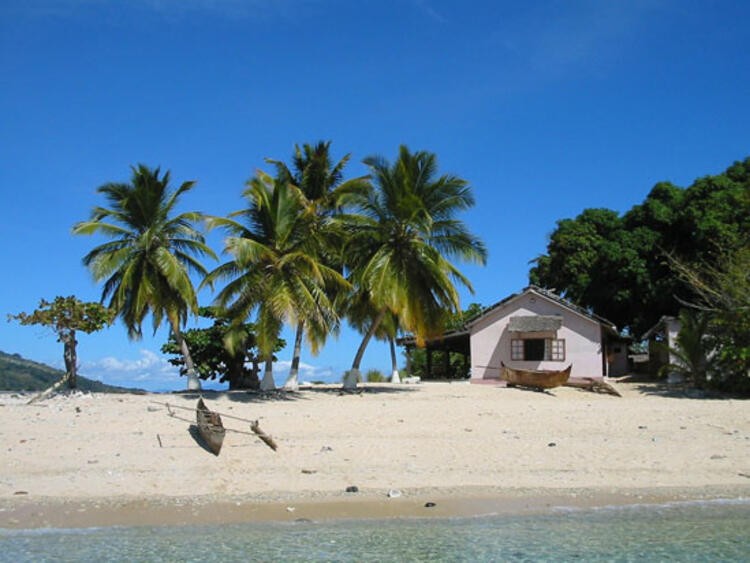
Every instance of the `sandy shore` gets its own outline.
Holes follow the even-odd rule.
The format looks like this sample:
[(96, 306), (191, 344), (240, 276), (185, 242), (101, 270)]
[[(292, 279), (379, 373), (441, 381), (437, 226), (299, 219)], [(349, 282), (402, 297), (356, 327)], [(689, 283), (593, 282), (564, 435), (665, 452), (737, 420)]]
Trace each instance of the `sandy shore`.
[[(229, 431), (218, 458), (199, 445), (192, 431), (196, 394), (147, 395), (74, 394), (27, 406), (23, 396), (0, 395), (0, 434), (4, 451), (0, 463), (0, 528), (78, 526), (408, 516), (447, 516), (547, 510), (556, 506), (584, 506), (697, 499), (750, 497), (750, 402), (745, 400), (693, 398), (645, 384), (616, 384), (622, 399), (563, 387), (546, 393), (464, 383), (430, 383), (415, 385), (367, 385), (361, 394), (339, 394), (335, 388), (316, 388), (270, 398), (246, 393), (204, 393), (209, 408), (243, 419), (256, 419), (280, 446), (275, 453), (254, 435)], [(224, 416), (226, 427), (248, 433), (250, 424)], [(173, 405), (171, 417), (163, 403)], [(358, 492), (345, 492), (352, 485)]]

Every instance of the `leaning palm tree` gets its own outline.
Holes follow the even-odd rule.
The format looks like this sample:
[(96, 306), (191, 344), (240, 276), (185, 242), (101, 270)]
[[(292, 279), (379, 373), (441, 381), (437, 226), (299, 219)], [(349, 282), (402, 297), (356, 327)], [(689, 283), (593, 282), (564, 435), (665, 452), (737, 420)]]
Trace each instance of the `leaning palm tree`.
[[(346, 311), (347, 319), (351, 327), (365, 335), (370, 329), (373, 319), (377, 317), (380, 312), (371, 300), (369, 292), (359, 289), (350, 292), (338, 301), (340, 307)], [(383, 317), (375, 329), (372, 336), (378, 341), (388, 341), (391, 360), (391, 383), (401, 383), (398, 370), (395, 340), (400, 329), (399, 319), (397, 315), (389, 311)]]
[[(273, 349), (282, 326), (286, 322), (296, 326), (303, 324), (312, 328), (312, 334), (325, 333), (338, 322), (338, 317), (326, 290), (330, 287), (348, 288), (348, 284), (336, 270), (319, 261), (315, 252), (314, 241), (309, 235), (310, 222), (304, 212), (309, 204), (299, 188), (288, 182), (259, 171), (249, 182), (243, 194), (248, 203), (247, 208), (232, 213), (226, 218), (217, 217), (209, 219), (209, 227), (222, 227), (229, 235), (225, 240), (225, 251), (232, 256), (231, 260), (219, 266), (206, 277), (205, 283), (212, 283), (218, 280), (229, 280), (217, 297), (217, 304), (226, 309), (231, 317), (243, 322), (254, 310), (257, 315), (256, 326), (258, 347), (265, 359), (265, 370), (261, 385), (262, 391), (275, 388), (272, 373)], [(299, 356), (300, 338), (295, 341), (295, 356)]]
[[(341, 230), (337, 228), (338, 224), (337, 217), (346, 199), (354, 194), (364, 193), (369, 187), (369, 181), (367, 176), (343, 180), (343, 171), (350, 158), (349, 153), (334, 164), (330, 154), (330, 142), (319, 141), (313, 145), (305, 144), (301, 147), (296, 144), (291, 161), (291, 169), (283, 162), (270, 159), (266, 160), (276, 167), (278, 181), (297, 185), (304, 196), (305, 206), (303, 212), (307, 225), (308, 252), (313, 253), (319, 261), (340, 272), (343, 268), (339, 252), (342, 245)], [(283, 387), (294, 390), (298, 388), (298, 377), (302, 339), (306, 328), (304, 318), (299, 318), (296, 329), (294, 349), (290, 371)], [(316, 327), (308, 327), (307, 334), (309, 341), (314, 343), (315, 348), (322, 346), (332, 327), (317, 327), (325, 330), (309, 330)], [(330, 286), (327, 290), (329, 299), (335, 300), (337, 296)]]
[(192, 188), (196, 182), (187, 181), (174, 191), (169, 186), (170, 175), (169, 170), (160, 176), (160, 168), (151, 169), (141, 164), (132, 168), (131, 183), (107, 183), (97, 189), (107, 200), (109, 207), (94, 207), (89, 220), (77, 223), (73, 228), (73, 234), (101, 234), (113, 239), (96, 247), (83, 258), (83, 263), (89, 268), (97, 282), (104, 282), (102, 302), (109, 299), (109, 305), (123, 321), (131, 339), (141, 339), (143, 322), (148, 313), (152, 315), (154, 332), (166, 318), (183, 355), (189, 390), (201, 388), (187, 344), (182, 336), (181, 327), (186, 321), (188, 313), (197, 313), (197, 298), (189, 273), (207, 274), (197, 257), (216, 256), (205, 243), (203, 235), (193, 225), (204, 217), (198, 212), (185, 212), (174, 216), (175, 208), (180, 196)]
[(375, 188), (365, 195), (355, 196), (352, 201), (357, 212), (346, 217), (350, 238), (346, 251), (351, 280), (356, 287), (367, 294), (374, 312), (344, 384), (347, 389), (356, 386), (361, 361), (367, 344), (385, 318), (390, 314), (396, 315), (402, 328), (413, 332), (419, 340), (438, 334), (450, 314), (460, 311), (456, 281), (471, 290), (471, 285), (450, 260), (456, 259), (484, 264), (486, 260), (486, 246), (455, 218), (456, 213), (472, 206), (474, 202), (467, 181), (452, 175), (437, 176), (437, 161), (434, 154), (420, 151), (411, 153), (406, 146), (401, 146), (398, 158), (392, 165), (382, 157), (369, 157), (363, 162), (370, 168)]

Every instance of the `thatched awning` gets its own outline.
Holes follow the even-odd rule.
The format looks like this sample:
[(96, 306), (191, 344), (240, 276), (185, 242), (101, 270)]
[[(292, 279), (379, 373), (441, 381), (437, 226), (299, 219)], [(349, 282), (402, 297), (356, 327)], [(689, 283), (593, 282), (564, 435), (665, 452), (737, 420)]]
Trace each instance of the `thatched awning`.
[(456, 352), (466, 355), (470, 355), (470, 333), (467, 331), (460, 331), (455, 330), (447, 332), (439, 337), (424, 340), (421, 346), (417, 346), (417, 340), (412, 334), (395, 340), (397, 344), (404, 347), (409, 348), (421, 347), (428, 350), (438, 350)]
[(513, 332), (554, 332), (561, 328), (562, 324), (562, 316), (550, 316), (537, 315), (533, 316), (526, 316), (510, 317), (508, 329)]

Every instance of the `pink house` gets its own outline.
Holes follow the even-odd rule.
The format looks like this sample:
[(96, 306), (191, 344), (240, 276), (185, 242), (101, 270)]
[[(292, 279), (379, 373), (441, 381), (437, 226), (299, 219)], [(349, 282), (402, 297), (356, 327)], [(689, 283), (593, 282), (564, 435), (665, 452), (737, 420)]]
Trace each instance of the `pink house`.
[[(500, 379), (500, 365), (524, 369), (560, 370), (572, 364), (571, 378), (616, 376), (625, 375), (629, 371), (628, 352), (629, 339), (620, 336), (612, 323), (566, 300), (550, 291), (534, 286), (529, 286), (521, 292), (510, 296), (484, 309), (482, 313), (460, 328), (446, 332), (441, 336), (418, 344), (413, 335), (400, 338), (397, 342), (406, 348), (407, 372), (411, 374), (411, 351), (422, 345), (427, 351), (426, 373), (422, 377), (433, 379), (457, 377), (455, 369), (448, 365), (448, 352), (464, 356), (464, 369), (460, 370), (477, 383)], [(434, 362), (432, 357), (434, 352), (441, 352), (441, 361)]]
[(526, 369), (558, 370), (572, 364), (571, 377), (600, 377), (610, 375), (621, 375), (627, 368), (627, 350), (612, 323), (577, 306), (551, 292), (531, 285), (519, 294), (513, 295), (489, 307), (478, 317), (466, 324), (470, 343), (471, 381), (477, 381), (499, 378), (501, 362), (511, 367)]

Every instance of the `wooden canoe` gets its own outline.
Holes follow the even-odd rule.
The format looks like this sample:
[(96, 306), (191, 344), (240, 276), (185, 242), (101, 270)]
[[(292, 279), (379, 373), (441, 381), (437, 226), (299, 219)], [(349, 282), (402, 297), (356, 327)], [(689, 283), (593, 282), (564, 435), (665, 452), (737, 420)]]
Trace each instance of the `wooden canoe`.
[(219, 414), (208, 409), (204, 403), (202, 397), (198, 401), (196, 409), (197, 425), (199, 433), (211, 451), (218, 456), (220, 452), (226, 432)]
[(572, 364), (562, 370), (529, 370), (514, 368), (501, 364), (501, 379), (505, 380), (510, 386), (516, 385), (538, 389), (548, 389), (564, 385), (568, 380), (571, 372)]

